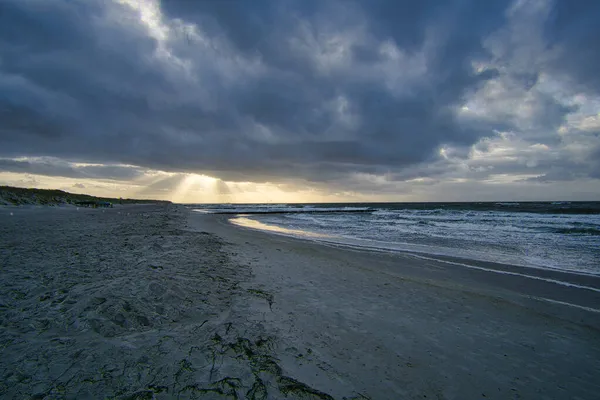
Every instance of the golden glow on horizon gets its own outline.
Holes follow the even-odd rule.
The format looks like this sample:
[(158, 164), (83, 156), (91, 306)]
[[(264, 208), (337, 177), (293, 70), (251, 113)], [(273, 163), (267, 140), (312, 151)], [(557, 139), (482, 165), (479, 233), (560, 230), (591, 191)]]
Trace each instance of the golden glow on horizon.
[[(54, 189), (96, 196), (116, 198), (129, 198), (180, 201), (185, 203), (293, 203), (375, 202), (430, 201), (464, 201), (463, 194), (476, 189), (479, 197), (468, 201), (497, 201), (503, 199), (511, 201), (519, 197), (513, 193), (524, 193), (521, 189), (544, 188), (544, 185), (524, 180), (537, 177), (532, 174), (515, 176), (497, 173), (484, 182), (474, 183), (465, 178), (459, 177), (451, 178), (435, 186), (423, 181), (409, 182), (411, 193), (402, 193), (353, 192), (347, 191), (329, 192), (327, 187), (311, 187), (288, 184), (237, 182), (226, 182), (205, 175), (174, 173), (155, 170), (146, 170), (142, 175), (131, 180), (69, 178), (16, 172), (0, 171), (0, 185), (4, 185), (29, 188)], [(550, 185), (542, 195), (530, 196), (525, 199), (538, 200), (540, 196), (550, 200), (576, 200), (583, 196), (592, 199), (599, 192), (591, 190), (581, 191), (581, 182), (565, 182), (559, 187)], [(585, 188), (594, 188), (595, 181), (589, 180), (582, 183)], [(565, 193), (574, 194), (565, 199)]]
[[(397, 201), (401, 196), (389, 196), (372, 192), (362, 193), (351, 191), (333, 191), (328, 187), (311, 186), (304, 184), (238, 181), (226, 181), (203, 174), (168, 172), (159, 170), (143, 169), (131, 165), (140, 174), (132, 178), (95, 178), (48, 176), (28, 173), (0, 171), (0, 184), (11, 186), (46, 189), (57, 189), (69, 192), (105, 197), (168, 200), (177, 203), (327, 203), (338, 202)], [(103, 167), (103, 164), (81, 163), (70, 163), (73, 169), (91, 166)], [(378, 181), (377, 176), (370, 176), (373, 180)], [(123, 164), (119, 167), (129, 167)]]
[(132, 183), (116, 181), (93, 179), (81, 179), (30, 174), (9, 172), (0, 171), (0, 184), (4, 185), (29, 188), (61, 190), (73, 193), (88, 194), (96, 196), (117, 198), (122, 197), (132, 197)]

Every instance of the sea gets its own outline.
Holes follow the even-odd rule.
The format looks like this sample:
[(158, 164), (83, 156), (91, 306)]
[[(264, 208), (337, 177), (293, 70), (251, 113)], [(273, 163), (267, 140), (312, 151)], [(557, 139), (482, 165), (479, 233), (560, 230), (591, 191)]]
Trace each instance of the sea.
[(521, 266), (565, 271), (591, 275), (600, 275), (600, 202), (472, 202), (468, 203), (378, 203), (314, 204), (204, 204), (191, 206), (194, 210), (205, 213), (232, 214), (231, 222), (248, 228), (317, 241), (333, 245), (356, 247), (384, 251), (446, 256)]

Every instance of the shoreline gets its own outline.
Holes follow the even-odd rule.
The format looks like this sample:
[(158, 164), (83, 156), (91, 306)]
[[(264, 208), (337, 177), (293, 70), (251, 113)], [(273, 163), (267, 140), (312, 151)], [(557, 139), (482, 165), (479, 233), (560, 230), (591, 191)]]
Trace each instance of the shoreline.
[[(380, 247), (376, 245), (368, 245), (368, 240), (362, 239), (329, 240), (327, 235), (313, 232), (308, 232), (280, 227), (275, 225), (266, 224), (258, 220), (250, 219), (245, 219), (246, 212), (236, 213), (209, 213), (213, 215), (222, 215), (231, 220), (239, 220), (231, 223), (245, 229), (250, 229), (262, 232), (296, 238), (302, 240), (307, 240), (335, 247), (382, 253), (399, 254), (404, 254), (418, 256), (451, 262), (460, 263), (474, 262), (488, 265), (489, 266), (498, 266), (499, 270), (503, 270), (511, 271), (516, 273), (520, 270), (533, 270), (543, 275), (545, 272), (554, 273), (563, 273), (567, 275), (575, 275), (596, 278), (600, 278), (600, 272), (596, 273), (592, 273), (574, 269), (520, 264), (501, 261), (496, 261), (474, 258), (456, 256), (439, 252), (434, 252), (436, 248), (429, 245), (415, 245), (421, 247), (431, 247), (431, 251), (425, 250), (416, 250), (388, 247)], [(198, 210), (191, 209), (191, 211), (197, 212)], [(353, 241), (357, 242), (358, 244), (351, 243)], [(600, 282), (598, 286), (600, 289)]]
[(583, 307), (597, 301), (597, 293), (516, 276), (496, 274), (409, 256), (338, 248), (308, 241), (240, 228), (229, 223), (227, 217), (194, 213), (181, 205), (128, 206), (111, 209), (39, 208), (0, 209), (0, 279), (0, 344), (4, 350), (0, 365), (0, 395), (4, 398), (107, 398), (127, 399), (212, 398), (347, 400), (439, 398), (446, 399), (484, 398), (501, 400), (511, 398), (594, 399), (600, 390), (600, 330), (597, 313), (559, 303), (574, 302)]
[[(408, 259), (415, 259), (435, 263), (440, 267), (448, 265), (455, 268), (475, 270), (475, 273), (507, 275), (503, 277), (498, 277), (498, 286), (506, 288), (511, 282), (522, 278), (530, 280), (540, 281), (541, 285), (557, 285), (566, 289), (580, 290), (592, 292), (577, 299), (581, 301), (571, 303), (550, 289), (546, 292), (559, 298), (546, 298), (542, 296), (536, 298), (536, 300), (560, 303), (565, 306), (569, 306), (596, 313), (600, 313), (600, 275), (576, 272), (568, 270), (548, 269), (537, 267), (515, 265), (435, 254), (423, 253), (399, 250), (391, 250), (333, 242), (322, 239), (307, 237), (301, 237), (275, 231), (268, 231), (230, 222), (236, 216), (228, 215), (211, 214), (221, 223), (225, 222), (232, 227), (255, 232), (265, 235), (274, 235), (312, 244), (316, 246), (323, 246), (344, 251), (353, 251), (361, 253), (370, 253), (376, 255), (385, 255), (398, 258), (398, 262)], [(209, 214), (200, 214), (209, 218)], [(600, 330), (600, 322), (597, 326)]]

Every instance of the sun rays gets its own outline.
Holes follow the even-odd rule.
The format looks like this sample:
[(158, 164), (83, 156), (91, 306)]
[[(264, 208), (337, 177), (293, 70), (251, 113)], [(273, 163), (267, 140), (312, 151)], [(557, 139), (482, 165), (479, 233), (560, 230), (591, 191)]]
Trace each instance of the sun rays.
[(202, 202), (212, 202), (215, 197), (220, 194), (217, 189), (217, 185), (220, 181), (218, 179), (204, 175), (194, 174), (186, 174), (177, 187), (173, 191), (171, 197), (171, 201), (178, 203), (188, 202), (192, 199), (196, 198), (200, 199), (205, 198)]

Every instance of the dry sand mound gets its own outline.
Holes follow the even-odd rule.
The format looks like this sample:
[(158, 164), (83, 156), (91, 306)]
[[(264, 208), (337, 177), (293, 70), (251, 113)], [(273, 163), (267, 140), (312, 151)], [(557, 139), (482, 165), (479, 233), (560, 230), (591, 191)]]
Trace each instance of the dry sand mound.
[(185, 209), (170, 205), (130, 206), (107, 210), (45, 209), (18, 209), (0, 210), (0, 259), (2, 263), (0, 294), (0, 344), (2, 351), (0, 362), (0, 395), (4, 398), (121, 398), (126, 399), (177, 398), (305, 398), (326, 399), (330, 396), (285, 375), (273, 354), (277, 341), (249, 314), (257, 299), (265, 304), (273, 302), (272, 295), (250, 286), (251, 269), (231, 261), (220, 240), (215, 235), (185, 231)]

